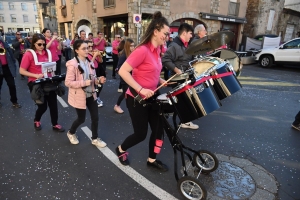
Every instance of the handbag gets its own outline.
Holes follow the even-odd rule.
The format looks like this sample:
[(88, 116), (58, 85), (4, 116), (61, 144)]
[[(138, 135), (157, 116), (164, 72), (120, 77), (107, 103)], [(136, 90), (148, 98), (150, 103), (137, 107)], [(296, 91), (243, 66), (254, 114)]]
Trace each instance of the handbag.
[(45, 82), (45, 84), (44, 82), (42, 86), (43, 90), (43, 91), (47, 93), (52, 91), (56, 91), (58, 87), (56, 83), (54, 82)]

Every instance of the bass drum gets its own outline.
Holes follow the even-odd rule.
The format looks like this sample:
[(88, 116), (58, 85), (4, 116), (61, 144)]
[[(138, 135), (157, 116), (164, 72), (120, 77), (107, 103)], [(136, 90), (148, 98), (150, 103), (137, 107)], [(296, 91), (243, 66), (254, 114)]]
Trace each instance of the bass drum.
[(241, 72), (243, 65), (240, 58), (233, 50), (229, 49), (223, 49), (219, 50), (210, 55), (209, 56), (221, 58), (222, 59), (229, 62), (233, 67), (234, 70), (236, 74), (236, 76), (238, 76), (242, 73)]

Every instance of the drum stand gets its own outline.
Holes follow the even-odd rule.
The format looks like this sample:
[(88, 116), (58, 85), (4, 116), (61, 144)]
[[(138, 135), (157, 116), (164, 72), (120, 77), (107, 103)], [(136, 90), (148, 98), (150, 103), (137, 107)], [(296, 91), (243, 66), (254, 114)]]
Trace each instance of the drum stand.
[[(177, 113), (175, 111), (172, 118), (174, 127), (170, 125), (167, 119), (170, 113), (165, 113), (163, 109), (163, 102), (160, 106), (159, 115), (160, 113), (160, 120), (162, 120), (164, 129), (173, 149), (174, 155), (174, 171), (175, 177), (177, 181), (177, 187), (180, 192), (184, 198), (189, 199), (206, 199), (207, 193), (206, 189), (203, 185), (198, 179), (201, 173), (207, 174), (217, 169), (218, 165), (218, 160), (215, 155), (210, 152), (205, 150), (201, 150), (197, 151), (185, 146), (177, 135), (180, 129), (176, 122)], [(177, 150), (180, 154), (181, 158), (181, 162), (183, 170), (183, 177), (179, 178), (177, 171)], [(196, 167), (200, 170), (196, 176), (197, 177), (189, 176), (188, 174), (188, 170), (191, 166)], [(186, 166), (185, 157), (186, 155), (189, 160), (188, 166)], [(189, 152), (194, 153), (193, 158)]]

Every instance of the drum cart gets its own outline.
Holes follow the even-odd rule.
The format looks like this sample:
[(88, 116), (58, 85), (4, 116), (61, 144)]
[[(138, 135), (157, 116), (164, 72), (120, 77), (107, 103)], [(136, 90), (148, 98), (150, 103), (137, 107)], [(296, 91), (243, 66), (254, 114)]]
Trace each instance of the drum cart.
[[(162, 120), (164, 129), (173, 149), (174, 155), (174, 171), (175, 177), (177, 181), (177, 187), (180, 192), (185, 199), (198, 199), (202, 200), (207, 198), (207, 192), (204, 186), (198, 179), (201, 173), (204, 174), (208, 174), (216, 170), (218, 166), (218, 160), (216, 156), (212, 153), (206, 150), (200, 150), (196, 151), (184, 145), (180, 139), (178, 135), (180, 128), (181, 127), (177, 125), (176, 120), (177, 115), (175, 111), (172, 118), (174, 127), (171, 126), (167, 119), (169, 118), (170, 114), (169, 112), (164, 112), (167, 110), (163, 107), (167, 105), (164, 103), (159, 103), (159, 108), (160, 119)], [(181, 158), (181, 162), (183, 170), (183, 177), (179, 178), (177, 171), (177, 153), (178, 151)], [(195, 166), (199, 169), (198, 176), (194, 177), (188, 174), (188, 169)], [(188, 165), (186, 164), (185, 157), (189, 159)], [(192, 157), (190, 153), (194, 153)]]

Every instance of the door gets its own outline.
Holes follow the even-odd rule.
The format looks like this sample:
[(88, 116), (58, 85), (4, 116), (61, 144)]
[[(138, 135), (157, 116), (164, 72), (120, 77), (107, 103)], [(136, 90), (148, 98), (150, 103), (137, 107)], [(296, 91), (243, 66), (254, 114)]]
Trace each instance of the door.
[(234, 50), (236, 50), (236, 46), (238, 37), (238, 28), (239, 24), (235, 23), (223, 22), (221, 22), (221, 31), (230, 31), (234, 33), (235, 35), (231, 42), (228, 45), (227, 43), (228, 48), (230, 48)]
[(279, 61), (294, 62), (300, 62), (300, 39), (296, 39), (291, 41), (283, 45), (282, 48), (279, 48), (276, 53), (275, 56), (275, 61)]

